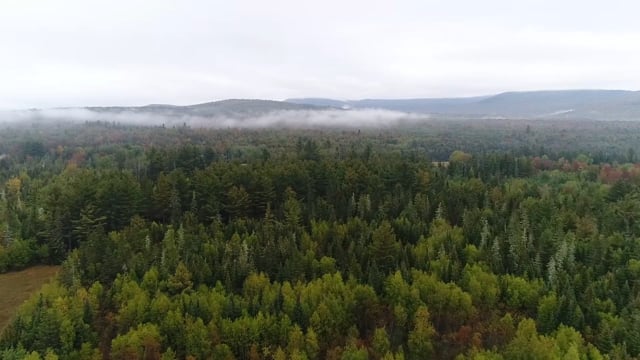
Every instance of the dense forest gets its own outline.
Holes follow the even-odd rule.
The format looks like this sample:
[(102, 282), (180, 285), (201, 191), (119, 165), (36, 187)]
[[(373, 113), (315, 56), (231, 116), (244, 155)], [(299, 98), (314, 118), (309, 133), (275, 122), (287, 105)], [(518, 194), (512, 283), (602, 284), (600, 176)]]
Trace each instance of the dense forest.
[(640, 357), (640, 163), (636, 162), (640, 124), (620, 122), (590, 122), (434, 120), (395, 128), (372, 129), (203, 129), (126, 126), (112, 123), (4, 125), (0, 131), (0, 273), (38, 264), (63, 264), (58, 279), (26, 301), (0, 338), (0, 359), (627, 359)]

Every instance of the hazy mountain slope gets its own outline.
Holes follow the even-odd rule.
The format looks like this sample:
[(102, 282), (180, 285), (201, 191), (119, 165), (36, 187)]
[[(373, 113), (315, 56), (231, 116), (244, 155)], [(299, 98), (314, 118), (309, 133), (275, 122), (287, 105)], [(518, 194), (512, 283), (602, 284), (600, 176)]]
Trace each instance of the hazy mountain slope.
[(288, 99), (284, 101), (297, 104), (304, 104), (320, 106), (328, 106), (346, 108), (377, 108), (389, 110), (408, 112), (422, 112), (426, 113), (441, 112), (445, 112), (454, 107), (478, 102), (489, 97), (484, 96), (482, 97), (456, 98), (435, 98), (413, 99), (373, 99), (351, 100), (339, 100), (320, 98), (310, 98)]
[(212, 117), (226, 116), (231, 117), (243, 117), (258, 116), (277, 111), (300, 110), (321, 110), (327, 108), (306, 104), (296, 104), (287, 102), (266, 100), (233, 99), (225, 100), (192, 105), (182, 106), (159, 104), (155, 104), (138, 107), (88, 107), (84, 109), (102, 113), (124, 113), (122, 112), (132, 113), (159, 114), (165, 116), (189, 116)]
[(475, 113), (510, 116), (533, 117), (550, 117), (571, 115), (577, 117), (592, 117), (590, 116), (613, 118), (620, 116), (626, 117), (633, 114), (624, 114), (629, 107), (633, 107), (633, 103), (640, 100), (640, 92), (609, 90), (570, 90), (563, 91), (510, 92), (499, 94), (469, 105), (461, 109), (466, 113)]
[(285, 101), (297, 104), (328, 105), (355, 108), (376, 108), (409, 112), (456, 115), (537, 118), (585, 118), (607, 120), (640, 120), (640, 92), (634, 91), (610, 90), (563, 90), (555, 91), (508, 92), (490, 96), (462, 98), (426, 99), (372, 99), (349, 101), (316, 98), (304, 99), (290, 99)]

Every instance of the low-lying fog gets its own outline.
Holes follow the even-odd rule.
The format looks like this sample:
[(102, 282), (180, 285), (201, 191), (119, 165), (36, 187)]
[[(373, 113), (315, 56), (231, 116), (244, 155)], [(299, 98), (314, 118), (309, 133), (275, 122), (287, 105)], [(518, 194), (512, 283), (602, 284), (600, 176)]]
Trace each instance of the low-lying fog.
[(61, 122), (90, 122), (101, 121), (140, 126), (164, 126), (169, 127), (186, 125), (190, 127), (203, 128), (266, 128), (271, 127), (294, 128), (343, 127), (380, 127), (393, 126), (427, 119), (429, 115), (422, 115), (385, 110), (370, 109), (354, 110), (282, 110), (258, 114), (242, 113), (226, 115), (204, 116), (165, 114), (158, 112), (146, 112), (142, 110), (130, 111), (96, 111), (84, 108), (61, 108), (59, 109), (8, 111), (0, 112), (0, 123), (11, 124), (21, 124)]

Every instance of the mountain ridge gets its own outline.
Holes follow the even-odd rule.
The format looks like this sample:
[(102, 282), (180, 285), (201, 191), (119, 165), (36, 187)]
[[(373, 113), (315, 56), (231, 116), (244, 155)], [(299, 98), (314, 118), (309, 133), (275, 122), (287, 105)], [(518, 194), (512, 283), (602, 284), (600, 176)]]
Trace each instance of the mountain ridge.
[(200, 116), (205, 117), (228, 116), (252, 116), (259, 115), (275, 111), (300, 110), (323, 110), (325, 107), (303, 104), (298, 104), (282, 101), (254, 99), (226, 99), (222, 100), (200, 103), (189, 105), (155, 104), (150, 104), (142, 106), (119, 106), (97, 107), (79, 107), (76, 109), (84, 109), (100, 113), (120, 113), (124, 112), (135, 113), (161, 113), (162, 115), (183, 116)]
[[(53, 110), (88, 111), (101, 118), (122, 118), (130, 116), (161, 116), (178, 121), (188, 118), (247, 119), (276, 114), (280, 112), (308, 112), (328, 110), (336, 111), (359, 110), (365, 109), (384, 110), (442, 118), (480, 118), (548, 119), (623, 120), (621, 121), (640, 120), (640, 91), (618, 90), (579, 89), (571, 90), (513, 91), (492, 95), (452, 98), (365, 99), (355, 100), (343, 100), (327, 98), (293, 98), (282, 101), (253, 99), (230, 99), (186, 105), (158, 104), (151, 104), (140, 106), (94, 106), (45, 109), (29, 109), (35, 115)], [(66, 114), (52, 114), (62, 118)]]
[(640, 91), (621, 90), (577, 89), (568, 90), (513, 91), (484, 96), (449, 98), (376, 99), (338, 100), (327, 98), (294, 98), (284, 100), (293, 103), (300, 104), (332, 106), (351, 109), (372, 108), (438, 115), (453, 115), (537, 118), (584, 118), (598, 120), (640, 120)]

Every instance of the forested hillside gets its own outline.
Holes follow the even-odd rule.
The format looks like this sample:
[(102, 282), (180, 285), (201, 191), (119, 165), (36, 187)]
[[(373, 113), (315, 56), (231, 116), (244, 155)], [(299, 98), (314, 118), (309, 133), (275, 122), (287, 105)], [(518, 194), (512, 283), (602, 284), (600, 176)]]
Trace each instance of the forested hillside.
[(102, 123), (75, 125), (4, 127), (0, 133), (0, 272), (15, 270), (34, 264), (63, 264), (58, 280), (28, 300), (0, 338), (0, 358), (5, 359), (520, 359), (623, 359), (640, 357), (640, 164), (635, 163), (640, 126), (633, 123), (596, 123), (433, 121), (418, 127), (378, 130), (212, 130), (180, 128), (129, 127)]

